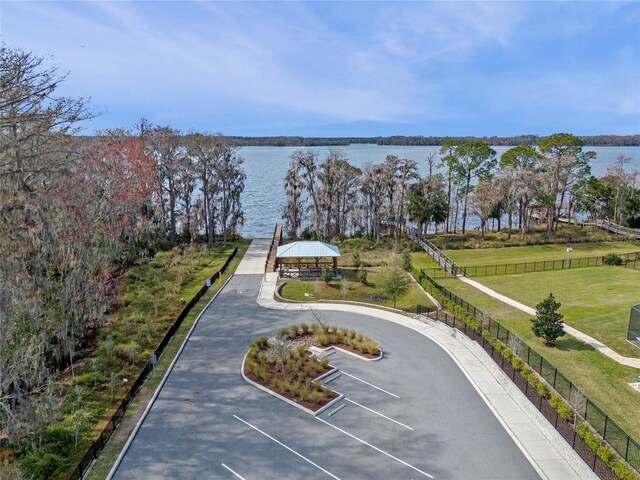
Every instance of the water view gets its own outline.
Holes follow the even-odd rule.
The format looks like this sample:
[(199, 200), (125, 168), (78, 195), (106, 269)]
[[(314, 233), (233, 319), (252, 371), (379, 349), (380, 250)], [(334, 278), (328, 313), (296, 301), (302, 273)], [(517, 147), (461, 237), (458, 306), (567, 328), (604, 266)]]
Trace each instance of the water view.
[[(241, 147), (239, 153), (245, 160), (244, 166), (247, 177), (242, 197), (245, 225), (239, 229), (243, 236), (252, 237), (263, 237), (271, 235), (275, 224), (281, 222), (284, 199), (283, 180), (290, 161), (290, 155), (301, 147)], [(388, 154), (417, 161), (421, 177), (427, 173), (426, 157), (434, 152), (439, 160), (439, 146), (381, 146), (369, 144), (354, 144), (338, 148), (349, 156), (349, 163), (360, 168), (370, 164), (382, 162)], [(640, 170), (640, 147), (584, 147), (583, 151), (595, 151), (598, 157), (591, 162), (592, 174), (597, 177), (605, 174), (607, 167), (611, 166), (620, 154), (632, 158), (629, 168)], [(315, 147), (311, 149), (318, 152), (320, 160), (329, 153), (329, 147)], [(497, 158), (511, 147), (496, 146)]]

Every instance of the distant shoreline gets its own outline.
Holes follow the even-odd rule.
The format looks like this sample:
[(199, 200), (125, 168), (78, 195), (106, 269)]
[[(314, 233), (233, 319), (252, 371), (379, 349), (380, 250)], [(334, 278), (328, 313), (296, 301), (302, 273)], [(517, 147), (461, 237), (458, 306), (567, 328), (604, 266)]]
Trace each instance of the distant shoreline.
[[(481, 140), (492, 146), (514, 146), (527, 145), (536, 146), (544, 136), (526, 135), (507, 137), (481, 137), (465, 136), (453, 137), (401, 136), (371, 137), (312, 137), (290, 136), (263, 136), (259, 137), (224, 135), (227, 140), (238, 147), (257, 146), (286, 147), (299, 147), (303, 148), (318, 147), (337, 147), (361, 144), (366, 145), (393, 146), (441, 146), (444, 139), (452, 139), (457, 143), (462, 143), (472, 140)], [(585, 147), (633, 147), (640, 146), (640, 134), (634, 135), (609, 135), (577, 136), (582, 140)], [(78, 135), (82, 138), (96, 138), (96, 135)]]
[[(493, 146), (500, 146), (537, 145), (542, 136), (530, 135), (509, 137), (435, 137), (413, 136), (363, 137), (303, 137), (291, 136), (257, 137), (227, 136), (227, 138), (238, 146), (285, 146), (308, 147), (345, 146), (355, 144), (371, 144), (387, 146), (441, 146), (444, 138), (451, 138), (461, 143), (471, 140), (482, 140)], [(584, 142), (584, 146), (600, 146), (623, 147), (640, 146), (640, 134), (623, 136), (615, 135), (578, 136)]]

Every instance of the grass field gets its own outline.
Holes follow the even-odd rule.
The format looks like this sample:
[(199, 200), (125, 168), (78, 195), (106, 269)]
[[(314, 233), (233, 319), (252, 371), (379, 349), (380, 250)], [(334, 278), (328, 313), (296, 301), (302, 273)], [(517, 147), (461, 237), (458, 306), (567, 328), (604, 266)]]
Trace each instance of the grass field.
[(621, 365), (605, 356), (589, 346), (567, 335), (557, 340), (556, 347), (546, 347), (531, 332), (530, 316), (514, 308), (479, 291), (475, 288), (456, 279), (438, 279), (438, 282), (478, 308), (490, 315), (515, 333), (554, 365), (629, 434), (638, 441), (640, 437), (640, 394), (628, 385), (639, 372), (635, 369)]
[(640, 358), (640, 349), (630, 344), (625, 340), (628, 326), (630, 308), (634, 305), (640, 304), (640, 271), (617, 267), (604, 266), (600, 267), (555, 271), (540, 272), (525, 274), (484, 277), (477, 279), (483, 284), (502, 294), (534, 308), (536, 304), (551, 292), (562, 304), (560, 312), (564, 314), (564, 321), (579, 330), (599, 340), (622, 355)]
[[(346, 292), (341, 288), (342, 284), (340, 280), (331, 281), (328, 285), (320, 280), (287, 280), (285, 286), (281, 289), (281, 294), (285, 299), (299, 301), (335, 300), (361, 302), (389, 307), (393, 307), (393, 300), (384, 296), (375, 285), (380, 272), (369, 269), (368, 284), (364, 285), (357, 280), (355, 273), (351, 270), (342, 269), (341, 274), (346, 280)], [(411, 313), (415, 313), (417, 304), (434, 307), (429, 299), (415, 283), (411, 282), (410, 290), (407, 294), (396, 299), (396, 308)], [(304, 293), (315, 296), (309, 298)]]
[[(452, 250), (444, 251), (448, 256), (461, 266), (468, 266), (526, 262), (567, 259), (568, 255), (566, 251), (567, 245), (540, 245), (536, 246), (513, 247), (478, 249)], [(571, 258), (593, 257), (600, 256), (613, 252), (618, 253), (640, 252), (640, 242), (611, 242), (607, 243), (597, 242), (571, 245), (574, 251), (570, 253)]]

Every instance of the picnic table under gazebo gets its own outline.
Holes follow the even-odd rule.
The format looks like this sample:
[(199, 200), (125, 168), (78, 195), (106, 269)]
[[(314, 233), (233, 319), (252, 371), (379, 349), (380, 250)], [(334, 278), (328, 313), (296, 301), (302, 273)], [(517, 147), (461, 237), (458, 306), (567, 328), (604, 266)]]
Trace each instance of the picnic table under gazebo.
[(276, 267), (280, 277), (293, 278), (307, 278), (320, 277), (322, 273), (323, 268), (330, 268), (333, 275), (337, 275), (337, 258), (341, 256), (338, 247), (331, 244), (319, 241), (297, 241), (291, 243), (279, 246), (277, 250), (276, 259)]

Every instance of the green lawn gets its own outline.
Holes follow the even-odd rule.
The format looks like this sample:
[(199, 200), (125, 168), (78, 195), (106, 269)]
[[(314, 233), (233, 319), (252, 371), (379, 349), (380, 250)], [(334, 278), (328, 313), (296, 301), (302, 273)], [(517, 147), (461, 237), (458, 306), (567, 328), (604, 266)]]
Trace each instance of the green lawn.
[[(456, 279), (438, 279), (438, 283), (444, 286), (494, 318), (511, 330), (554, 365), (629, 434), (638, 441), (640, 437), (640, 393), (627, 386), (640, 371), (621, 365), (583, 343), (567, 335), (559, 339), (555, 347), (546, 347), (531, 332), (530, 316), (514, 308), (479, 291), (475, 288)], [(528, 277), (535, 274), (527, 274), (520, 277)]]
[(414, 269), (427, 269), (440, 268), (439, 264), (432, 259), (432, 257), (428, 255), (424, 250), (419, 252), (412, 252), (411, 257), (412, 255), (412, 262)]
[[(328, 285), (320, 280), (286, 280), (286, 285), (281, 289), (281, 294), (285, 299), (297, 301), (339, 300), (369, 303), (393, 308), (393, 300), (384, 296), (376, 287), (376, 283), (379, 272), (373, 269), (369, 269), (368, 284), (364, 285), (357, 280), (355, 273), (351, 270), (341, 269), (342, 276), (347, 280), (346, 284), (347, 290), (343, 292), (340, 280), (331, 281)], [(410, 290), (407, 294), (396, 299), (396, 308), (412, 313), (416, 313), (416, 305), (420, 304), (424, 306), (433, 307), (432, 303), (415, 283), (411, 282)], [(309, 298), (304, 293), (315, 296)]]
[(630, 308), (634, 305), (640, 304), (640, 271), (608, 266), (558, 271), (539, 272), (526, 274), (483, 277), (478, 279), (481, 283), (498, 292), (534, 308), (536, 304), (551, 292), (562, 304), (560, 312), (564, 314), (564, 321), (579, 330), (599, 340), (622, 355), (640, 358), (640, 349), (628, 343), (626, 339)]
[[(514, 263), (565, 259), (569, 257), (566, 251), (567, 245), (541, 245), (537, 246), (527, 246), (479, 249), (449, 250), (444, 252), (457, 263), (462, 266), (488, 265), (508, 263)], [(574, 251), (570, 254), (571, 258), (593, 257), (600, 256), (613, 252), (618, 253), (640, 252), (640, 242), (615, 242), (603, 243), (597, 242), (595, 243), (570, 244)]]

